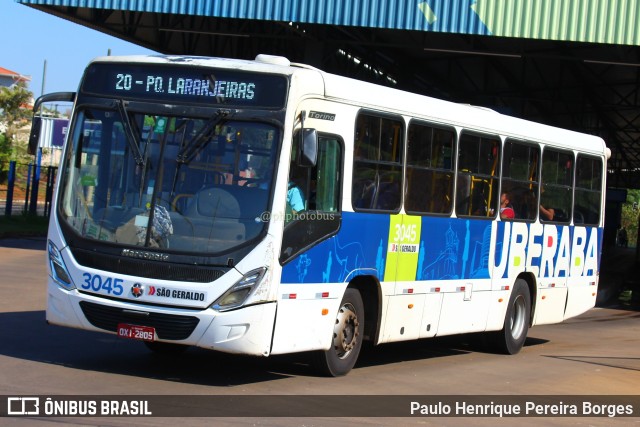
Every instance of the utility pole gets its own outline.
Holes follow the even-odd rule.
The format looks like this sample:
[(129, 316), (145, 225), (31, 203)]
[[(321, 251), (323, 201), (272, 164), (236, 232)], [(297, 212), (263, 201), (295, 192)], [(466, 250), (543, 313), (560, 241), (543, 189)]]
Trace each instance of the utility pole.
[[(29, 209), (29, 214), (37, 215), (38, 191), (40, 176), (42, 157), (42, 148), (39, 141), (38, 147), (36, 151), (36, 161), (34, 166), (32, 180), (31, 197)], [(41, 95), (44, 95), (45, 91), (47, 61), (45, 58), (43, 68), (43, 73), (41, 91)], [(40, 106), (40, 118), (42, 121), (44, 106)]]
[(46, 75), (47, 65), (47, 61), (46, 59), (44, 60), (43, 71), (42, 83), (41, 90), (41, 94), (39, 95), (44, 95), (45, 87)]

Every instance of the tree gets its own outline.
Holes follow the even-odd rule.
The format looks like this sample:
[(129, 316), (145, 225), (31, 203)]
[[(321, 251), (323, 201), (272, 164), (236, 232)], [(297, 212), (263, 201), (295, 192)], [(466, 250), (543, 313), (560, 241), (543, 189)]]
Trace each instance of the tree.
[(5, 134), (0, 133), (0, 171), (1, 173), (3, 169), (3, 165), (10, 160), (10, 156), (6, 156), (5, 153), (10, 153), (11, 149), (10, 143), (9, 143), (8, 139)]
[(628, 246), (633, 247), (637, 245), (638, 228), (639, 220), (639, 212), (638, 208), (640, 200), (640, 190), (633, 190), (629, 189), (627, 193), (627, 202), (622, 205), (621, 220), (621, 227), (625, 229), (628, 237)]
[(30, 118), (31, 111), (24, 107), (30, 102), (33, 97), (33, 93), (26, 88), (26, 83), (21, 81), (9, 88), (5, 87), (0, 88), (0, 119), (7, 124), (7, 130), (5, 133), (10, 140), (15, 136), (15, 126), (21, 122)]
[(4, 132), (0, 134), (0, 178), (4, 178), (3, 170), (8, 161), (13, 157), (19, 128), (30, 117), (31, 111), (24, 107), (30, 103), (33, 97), (33, 93), (27, 89), (26, 83), (21, 81), (9, 88), (5, 87), (0, 88), (0, 123), (3, 123)]

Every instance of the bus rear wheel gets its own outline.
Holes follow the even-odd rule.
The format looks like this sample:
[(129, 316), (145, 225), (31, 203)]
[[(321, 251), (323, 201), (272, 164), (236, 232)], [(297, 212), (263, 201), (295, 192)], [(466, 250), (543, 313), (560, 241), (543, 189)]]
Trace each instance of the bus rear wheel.
[(325, 351), (317, 352), (314, 356), (314, 364), (318, 371), (324, 375), (333, 377), (346, 375), (353, 367), (357, 360), (362, 344), (364, 325), (364, 307), (360, 293), (355, 289), (350, 288), (346, 290), (336, 317), (333, 331), (332, 344), (331, 348)]
[(495, 333), (494, 338), (494, 345), (497, 351), (506, 354), (517, 354), (522, 348), (527, 336), (529, 325), (531, 306), (531, 298), (528, 286), (526, 281), (522, 279), (517, 279), (510, 297), (504, 322), (503, 329)]

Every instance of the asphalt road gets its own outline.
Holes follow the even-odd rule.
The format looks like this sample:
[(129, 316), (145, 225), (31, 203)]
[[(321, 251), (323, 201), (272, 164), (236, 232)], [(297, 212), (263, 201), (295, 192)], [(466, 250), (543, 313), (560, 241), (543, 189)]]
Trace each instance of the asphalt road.
[[(376, 401), (359, 400), (355, 396), (441, 395), (445, 396), (574, 395), (640, 395), (640, 312), (630, 307), (597, 308), (562, 324), (536, 327), (530, 330), (524, 349), (517, 355), (507, 356), (488, 353), (478, 335), (448, 337), (364, 348), (358, 363), (350, 374), (341, 378), (318, 377), (308, 364), (306, 354), (263, 358), (240, 357), (191, 348), (179, 357), (163, 357), (150, 353), (142, 343), (118, 338), (112, 335), (51, 326), (45, 324), (45, 239), (6, 239), (0, 241), (0, 396), (44, 395), (122, 395), (143, 397), (148, 395), (295, 396), (335, 395), (348, 411), (351, 405), (374, 405)], [(640, 418), (450, 418), (416, 417), (407, 418), (339, 417), (326, 416), (274, 418), (249, 413), (247, 417), (219, 418), (63, 418), (29, 417), (0, 418), (0, 425), (89, 425), (112, 426), (139, 425), (255, 425), (268, 426), (415, 425), (541, 425), (640, 425)]]

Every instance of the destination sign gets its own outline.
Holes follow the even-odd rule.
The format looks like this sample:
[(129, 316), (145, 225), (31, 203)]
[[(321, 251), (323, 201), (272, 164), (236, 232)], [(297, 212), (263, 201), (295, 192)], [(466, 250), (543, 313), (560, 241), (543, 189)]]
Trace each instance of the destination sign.
[(82, 87), (84, 93), (130, 99), (137, 98), (171, 103), (175, 102), (213, 105), (222, 104), (228, 106), (248, 106), (262, 108), (283, 108), (287, 93), (287, 77), (279, 75), (254, 73), (232, 70), (197, 67), (150, 64), (106, 63), (93, 63), (86, 70)]

